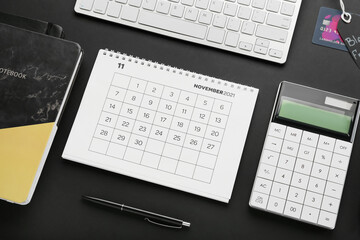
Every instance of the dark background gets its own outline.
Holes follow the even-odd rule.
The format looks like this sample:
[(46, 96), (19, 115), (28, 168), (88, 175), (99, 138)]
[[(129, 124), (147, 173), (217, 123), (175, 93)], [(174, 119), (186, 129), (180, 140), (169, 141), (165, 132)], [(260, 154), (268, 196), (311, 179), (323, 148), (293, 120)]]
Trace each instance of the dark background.
[[(360, 240), (360, 138), (356, 138), (335, 230), (331, 231), (249, 208), (248, 203), (268, 124), (278, 85), (281, 81), (285, 80), (350, 96), (360, 99), (360, 72), (348, 53), (312, 44), (312, 37), (319, 9), (322, 6), (340, 9), (338, 0), (303, 0), (287, 63), (280, 65), (162, 36), (74, 13), (75, 0), (1, 0), (1, 11), (57, 23), (64, 28), (66, 39), (78, 42), (85, 51), (84, 59), (42, 174), (32, 200), (28, 206), (21, 206), (0, 201), (0, 239), (254, 239), (328, 239)], [(226, 204), (139, 180), (63, 160), (61, 156), (99, 48), (107, 48), (196, 72), (252, 86), (260, 89), (258, 99), (230, 203)], [(125, 203), (189, 221), (192, 225), (190, 229), (175, 230), (159, 227), (145, 222), (138, 218), (85, 203), (80, 199), (83, 193)], [(360, 13), (360, 0), (344, 0), (348, 11)]]

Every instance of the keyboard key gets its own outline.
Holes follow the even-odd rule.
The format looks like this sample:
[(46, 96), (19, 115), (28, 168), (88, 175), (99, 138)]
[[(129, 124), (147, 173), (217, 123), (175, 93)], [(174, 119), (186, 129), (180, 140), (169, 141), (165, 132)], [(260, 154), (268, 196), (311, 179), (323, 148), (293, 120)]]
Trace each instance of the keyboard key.
[(121, 6), (122, 8), (121, 4), (114, 2), (109, 2), (109, 6), (107, 11), (107, 15), (113, 17), (118, 18), (120, 16)]
[(168, 2), (164, 0), (160, 0), (157, 6), (157, 12), (165, 14), (168, 14), (169, 13), (170, 5), (172, 5)]
[(248, 5), (246, 6), (250, 5), (251, 0), (239, 0), (237, 1), (239, 4), (246, 5)]
[(241, 23), (241, 20), (240, 20), (236, 18), (230, 18), (227, 25), (227, 29), (237, 32), (239, 31)]
[(266, 12), (261, 10), (254, 10), (252, 18), (252, 21), (259, 23), (264, 23), (266, 15)]
[(270, 43), (270, 41), (258, 38), (256, 41), (256, 45), (266, 48), (268, 48)]
[(252, 12), (252, 9), (249, 7), (240, 6), (238, 13), (238, 17), (244, 19), (248, 20), (248, 18), (249, 20)]
[(244, 22), (242, 26), (241, 32), (249, 35), (253, 35), (256, 25), (255, 23), (249, 22)]
[(198, 14), (199, 10), (190, 8), (187, 8), (185, 12), (185, 19), (193, 21), (196, 21)]
[(207, 39), (209, 41), (221, 44), (222, 42), (223, 44), (224, 39), (225, 31), (221, 29), (214, 28), (210, 28), (209, 31)]
[(100, 14), (105, 14), (108, 3), (108, 0), (95, 0), (94, 6), (94, 10), (93, 11)]
[(236, 14), (237, 9), (237, 5), (235, 4), (230, 3), (226, 3), (224, 9), (223, 13), (226, 15), (231, 16), (235, 16)]
[(210, 6), (209, 10), (214, 12), (219, 13), (222, 11), (223, 5), (223, 1), (217, 0), (211, 0), (210, 5)]
[(232, 32), (228, 32), (226, 36), (225, 43), (225, 45), (233, 47), (237, 47), (238, 42), (239, 38), (239, 34), (237, 33)]
[(144, 11), (140, 12), (139, 19), (140, 24), (158, 28), (178, 33), (183, 35), (190, 36), (195, 38), (204, 39), (207, 29), (207, 27), (178, 19), (176, 19), (169, 17), (157, 14), (150, 12)]
[(203, 9), (207, 9), (209, 4), (209, 0), (196, 0), (196, 2), (195, 6), (198, 8)]
[(123, 6), (123, 9), (121, 19), (126, 20), (132, 22), (136, 22), (139, 13), (139, 9), (135, 7), (127, 6)]
[(181, 5), (172, 5), (170, 15), (181, 18), (183, 15), (185, 7)]
[(127, 2), (127, 0), (115, 0), (116, 2), (126, 4)]
[(94, 0), (81, 0), (79, 7), (84, 10), (86, 10), (90, 11), (92, 8)]
[(226, 27), (225, 26), (225, 22), (226, 24), (227, 17), (222, 15), (215, 15), (213, 23), (214, 26), (222, 28)]
[(283, 52), (279, 50), (274, 49), (270, 49), (269, 51), (269, 55), (276, 58), (282, 58), (283, 54)]
[(138, 7), (140, 7), (142, 2), (142, 0), (129, 0), (128, 4), (131, 6)]
[(269, 11), (277, 13), (279, 11), (281, 3), (279, 0), (269, 0), (267, 6), (267, 8), (265, 8)]
[(269, 12), (268, 17), (266, 23), (269, 25), (281, 28), (288, 29), (289, 29), (291, 22), (291, 18), (290, 18), (276, 14), (270, 13)]
[(263, 9), (265, 7), (266, 1), (267, 0), (253, 0), (252, 5), (255, 9), (256, 8)]
[(281, 14), (288, 15), (288, 16), (292, 16), (294, 12), (295, 8), (295, 5), (291, 3), (283, 2), (281, 9)]
[(194, 4), (194, 0), (182, 0), (181, 3), (188, 6), (192, 6)]
[(256, 32), (256, 36), (280, 42), (285, 43), (287, 38), (288, 32), (283, 30), (272, 27), (261, 25), (259, 25)]
[(204, 24), (208, 24), (209, 25), (211, 23), (213, 14), (209, 12), (205, 11), (201, 11), (199, 18), (199, 22)]
[(240, 49), (248, 51), (251, 51), (253, 46), (251, 43), (245, 42), (240, 42), (239, 47)]
[(267, 48), (256, 45), (255, 44), (254, 51), (254, 52), (265, 55), (267, 52)]

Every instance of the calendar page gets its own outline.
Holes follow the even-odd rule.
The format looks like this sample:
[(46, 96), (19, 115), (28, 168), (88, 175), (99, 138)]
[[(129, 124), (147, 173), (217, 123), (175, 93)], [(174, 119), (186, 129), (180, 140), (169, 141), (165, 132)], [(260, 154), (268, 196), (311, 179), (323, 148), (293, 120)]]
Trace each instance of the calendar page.
[(230, 199), (257, 97), (258, 89), (216, 79), (106, 50), (100, 50), (98, 55), (63, 154), (63, 158), (170, 187), (217, 200), (226, 202)]

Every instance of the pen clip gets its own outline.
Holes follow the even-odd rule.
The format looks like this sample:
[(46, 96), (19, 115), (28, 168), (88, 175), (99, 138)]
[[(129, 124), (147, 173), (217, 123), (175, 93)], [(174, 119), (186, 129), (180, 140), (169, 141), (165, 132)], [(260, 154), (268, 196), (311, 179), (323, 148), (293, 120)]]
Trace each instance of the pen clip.
[(156, 225), (164, 227), (172, 228), (177, 229), (181, 229), (182, 227), (183, 226), (176, 227), (178, 226), (173, 226), (160, 223), (153, 221), (148, 218), (145, 218), (144, 220)]

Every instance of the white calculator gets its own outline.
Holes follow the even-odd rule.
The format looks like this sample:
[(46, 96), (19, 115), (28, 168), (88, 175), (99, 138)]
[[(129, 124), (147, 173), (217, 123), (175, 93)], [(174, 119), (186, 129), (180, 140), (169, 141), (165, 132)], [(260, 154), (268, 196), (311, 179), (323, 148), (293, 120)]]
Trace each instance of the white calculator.
[(354, 140), (359, 118), (359, 100), (288, 82), (282, 82), (279, 88), (258, 168), (249, 203), (251, 207), (330, 229), (335, 228), (341, 198)]

